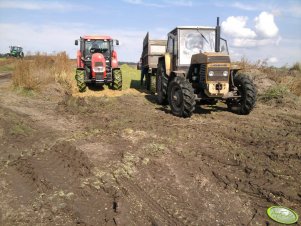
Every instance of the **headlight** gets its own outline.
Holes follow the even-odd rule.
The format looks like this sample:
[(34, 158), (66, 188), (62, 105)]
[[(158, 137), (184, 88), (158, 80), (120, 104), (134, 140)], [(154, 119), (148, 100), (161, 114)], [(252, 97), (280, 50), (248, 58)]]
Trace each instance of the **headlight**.
[(94, 67), (93, 70), (95, 72), (104, 72), (104, 67), (100, 66), (96, 67)]
[(228, 76), (228, 71), (224, 71), (223, 74), (223, 76)]
[(209, 71), (208, 75), (210, 76), (214, 76), (214, 72), (213, 71)]

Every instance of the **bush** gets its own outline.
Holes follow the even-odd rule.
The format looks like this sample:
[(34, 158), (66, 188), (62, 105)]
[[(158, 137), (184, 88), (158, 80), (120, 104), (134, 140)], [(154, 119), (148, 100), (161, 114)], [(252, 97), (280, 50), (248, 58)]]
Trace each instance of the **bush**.
[(260, 100), (265, 101), (263, 102), (269, 101), (275, 99), (273, 100), (277, 99), (276, 100), (284, 98), (285, 96), (289, 94), (289, 90), (286, 86), (277, 84), (279, 85), (277, 85), (273, 86), (268, 89), (264, 94), (259, 97)]
[(21, 88), (27, 90), (38, 91), (48, 84), (56, 82), (60, 83), (66, 90), (66, 91), (71, 92), (74, 86), (73, 71), (72, 66), (68, 57), (66, 53), (62, 52), (55, 55), (37, 54), (29, 59), (18, 60), (16, 63), (15, 69), (13, 73), (13, 84), (15, 88)]
[(301, 72), (301, 63), (297, 62), (290, 68), (290, 71), (294, 70), (297, 71)]

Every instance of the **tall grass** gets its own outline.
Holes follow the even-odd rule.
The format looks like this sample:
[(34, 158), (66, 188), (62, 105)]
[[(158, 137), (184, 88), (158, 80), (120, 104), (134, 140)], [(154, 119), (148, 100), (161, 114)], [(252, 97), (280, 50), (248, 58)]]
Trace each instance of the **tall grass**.
[(60, 83), (66, 90), (67, 92), (71, 92), (75, 85), (73, 74), (74, 74), (70, 60), (65, 52), (62, 52), (55, 55), (37, 54), (29, 59), (25, 59), (17, 61), (13, 75), (13, 79), (12, 77), (14, 87), (29, 90), (38, 91), (44, 88), (48, 84), (56, 82)]

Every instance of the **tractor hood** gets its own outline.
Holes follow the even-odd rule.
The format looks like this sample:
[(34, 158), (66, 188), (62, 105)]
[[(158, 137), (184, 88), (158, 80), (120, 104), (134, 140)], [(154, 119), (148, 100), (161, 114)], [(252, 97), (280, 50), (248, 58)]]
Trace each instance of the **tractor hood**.
[(194, 54), (191, 59), (191, 64), (195, 64), (212, 63), (230, 63), (230, 59), (229, 55), (228, 55), (224, 53), (209, 52), (205, 52), (205, 53)]
[(94, 53), (93, 55), (92, 53), (91, 61), (92, 77), (95, 78), (97, 74), (101, 73), (102, 75), (103, 73), (103, 77), (106, 77), (106, 61), (104, 55), (100, 53)]

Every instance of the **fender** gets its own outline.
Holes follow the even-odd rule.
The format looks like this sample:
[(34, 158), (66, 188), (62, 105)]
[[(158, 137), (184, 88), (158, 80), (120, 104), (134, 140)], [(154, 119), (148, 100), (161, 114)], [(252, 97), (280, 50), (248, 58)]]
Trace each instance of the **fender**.
[(167, 76), (170, 76), (171, 72), (171, 68), (173, 68), (172, 65), (173, 67), (172, 62), (172, 58), (170, 54), (171, 53), (165, 53), (164, 60), (165, 58), (165, 71)]
[(112, 53), (111, 64), (111, 66), (114, 70), (114, 68), (118, 68), (118, 67), (117, 52), (113, 50)]
[(77, 68), (83, 68), (84, 66), (81, 58), (82, 56), (81, 52), (80, 51), (79, 49), (77, 52)]
[(106, 62), (104, 57), (103, 54), (99, 53), (93, 53), (91, 59), (91, 69), (92, 78), (96, 78), (96, 73), (103, 73), (103, 77), (106, 78)]

